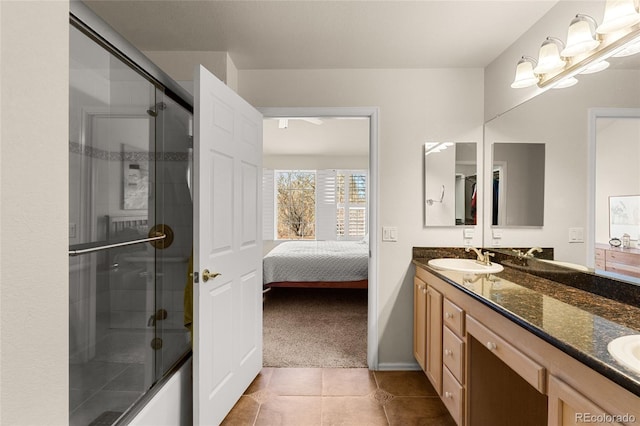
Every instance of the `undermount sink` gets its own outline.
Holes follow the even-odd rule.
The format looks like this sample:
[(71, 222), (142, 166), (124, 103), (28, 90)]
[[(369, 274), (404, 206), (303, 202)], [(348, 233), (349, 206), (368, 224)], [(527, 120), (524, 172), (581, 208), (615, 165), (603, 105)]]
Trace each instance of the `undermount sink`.
[(479, 263), (475, 260), (471, 259), (447, 258), (440, 258), (438, 259), (432, 259), (427, 262), (429, 266), (437, 270), (444, 270), (455, 271), (479, 274), (483, 274), (496, 273), (500, 272), (504, 269), (503, 266), (497, 263), (491, 263), (490, 265), (486, 265)]
[(626, 367), (640, 374), (640, 335), (626, 335), (612, 340), (608, 345), (607, 349), (614, 359)]

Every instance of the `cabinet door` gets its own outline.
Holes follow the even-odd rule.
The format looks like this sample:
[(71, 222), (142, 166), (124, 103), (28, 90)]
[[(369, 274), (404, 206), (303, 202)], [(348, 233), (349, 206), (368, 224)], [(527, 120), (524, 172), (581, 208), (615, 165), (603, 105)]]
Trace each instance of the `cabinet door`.
[(443, 299), (442, 294), (430, 286), (427, 286), (426, 302), (427, 308), (427, 326), (426, 349), (426, 368), (425, 372), (439, 395), (443, 394), (442, 393), (442, 307)]
[(426, 302), (427, 300), (427, 284), (416, 276), (414, 279), (414, 324), (413, 343), (414, 357), (419, 364), (423, 371), (426, 371), (426, 336), (427, 332), (426, 328), (427, 320), (426, 316), (427, 312)]
[(609, 418), (605, 418), (605, 411), (574, 389), (559, 379), (554, 376), (549, 376), (549, 407), (548, 426), (578, 426), (586, 423), (599, 426), (610, 425), (621, 425), (621, 423), (613, 422)]

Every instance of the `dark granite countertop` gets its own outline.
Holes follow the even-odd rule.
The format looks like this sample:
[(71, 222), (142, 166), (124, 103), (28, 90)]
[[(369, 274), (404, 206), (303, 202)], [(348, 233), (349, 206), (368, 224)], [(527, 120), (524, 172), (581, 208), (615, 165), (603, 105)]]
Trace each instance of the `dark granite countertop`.
[(640, 333), (640, 308), (595, 294), (576, 287), (531, 274), (505, 264), (504, 259), (498, 259), (505, 267), (501, 273), (486, 275), (477, 275), (459, 272), (434, 270), (427, 265), (429, 259), (439, 257), (471, 257), (461, 249), (414, 249), (414, 264), (429, 270), (450, 284), (578, 360), (636, 395), (640, 396), (640, 374), (628, 369), (612, 358), (607, 349), (608, 343), (617, 337)]

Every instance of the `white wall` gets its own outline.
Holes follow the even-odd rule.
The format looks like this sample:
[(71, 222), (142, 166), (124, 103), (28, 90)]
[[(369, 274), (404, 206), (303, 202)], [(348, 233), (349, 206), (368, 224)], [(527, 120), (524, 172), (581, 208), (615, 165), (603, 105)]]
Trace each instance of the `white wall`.
[(201, 51), (143, 51), (145, 55), (172, 78), (177, 81), (193, 81), (195, 67), (200, 64), (204, 65), (209, 71), (235, 91), (237, 91), (237, 69), (227, 52)]
[(322, 156), (318, 155), (265, 155), (263, 158), (263, 167), (271, 169), (281, 169), (285, 170), (290, 169), (308, 170), (331, 169), (336, 169), (351, 170), (355, 169), (362, 170), (367, 170), (369, 165), (369, 160), (368, 156), (334, 156), (326, 155)]
[(68, 1), (1, 1), (0, 6), (0, 36), (2, 43), (0, 66), (0, 124), (2, 181), (0, 187), (0, 235), (1, 247), (0, 270), (0, 343), (0, 371), (2, 382), (0, 393), (0, 424), (12, 425), (67, 424), (68, 417), (68, 183), (69, 15)]
[[(411, 250), (413, 246), (462, 246), (462, 228), (424, 228), (423, 144), (430, 140), (482, 141), (483, 71), (479, 69), (363, 70), (239, 70), (239, 94), (256, 107), (340, 107), (371, 106), (380, 107), (379, 139), (380, 221), (381, 226), (397, 226), (399, 231), (398, 243), (380, 243), (380, 266), (378, 304), (379, 308), (379, 359), (381, 368), (406, 367), (416, 365), (412, 353), (412, 279)], [(478, 230), (475, 243), (479, 243), (482, 237)]]

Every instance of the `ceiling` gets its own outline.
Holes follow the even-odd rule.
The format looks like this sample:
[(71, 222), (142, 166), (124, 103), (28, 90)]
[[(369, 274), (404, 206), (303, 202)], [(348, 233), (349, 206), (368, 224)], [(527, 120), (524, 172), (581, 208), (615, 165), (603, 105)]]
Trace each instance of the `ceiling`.
[(461, 1), (349, 0), (326, 1), (320, 0), (251, 1), (189, 0), (115, 0), (87, 1), (86, 4), (140, 50), (228, 51), (238, 69), (316, 69), (339, 68), (485, 68), (550, 9), (558, 1), (534, 0)]

